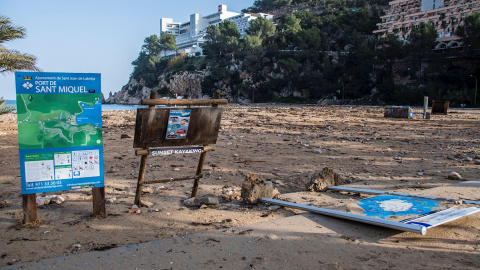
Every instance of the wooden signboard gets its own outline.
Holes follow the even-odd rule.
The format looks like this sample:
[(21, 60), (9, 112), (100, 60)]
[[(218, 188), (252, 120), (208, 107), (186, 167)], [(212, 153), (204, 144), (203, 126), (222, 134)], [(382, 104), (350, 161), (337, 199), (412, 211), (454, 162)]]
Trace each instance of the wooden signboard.
[[(134, 142), (133, 148), (162, 147), (173, 146), (207, 145), (216, 144), (223, 108), (219, 107), (205, 107), (203, 108), (189, 108), (185, 109), (167, 108), (152, 108), (138, 109), (137, 112)], [(172, 122), (169, 126), (170, 114), (173, 111), (187, 111), (191, 112), (188, 120), (182, 120), (189, 125), (181, 125), (181, 120), (176, 124)], [(184, 137), (179, 136), (176, 138), (168, 138), (168, 128), (176, 125), (186, 128), (178, 128), (173, 136), (179, 135), (176, 132), (181, 132), (181, 135), (187, 135)]]
[[(220, 122), (223, 109), (217, 106), (227, 104), (227, 100), (222, 99), (204, 100), (160, 99), (156, 99), (156, 93), (152, 92), (150, 99), (142, 100), (142, 104), (149, 105), (149, 108), (141, 109), (137, 109), (135, 132), (133, 147), (138, 149), (135, 153), (141, 157), (137, 186), (134, 204), (141, 206), (141, 197), (143, 185), (147, 183), (145, 180), (146, 164), (148, 155), (157, 156), (161, 156), (175, 154), (196, 153), (200, 153), (200, 157), (195, 175), (181, 177), (148, 181), (148, 183), (160, 183), (194, 179), (194, 184), (192, 190), (191, 196), (196, 197), (197, 192), (202, 175), (203, 166), (207, 152), (215, 150), (215, 147), (208, 146), (216, 143), (220, 126)], [(165, 108), (156, 108), (155, 105), (172, 106)], [(210, 105), (213, 107), (197, 107)]]

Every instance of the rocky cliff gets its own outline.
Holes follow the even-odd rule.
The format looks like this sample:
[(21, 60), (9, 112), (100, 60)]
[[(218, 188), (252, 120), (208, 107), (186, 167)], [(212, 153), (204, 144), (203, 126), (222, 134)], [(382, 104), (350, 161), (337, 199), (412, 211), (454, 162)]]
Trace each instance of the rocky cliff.
[[(198, 99), (211, 98), (213, 91), (220, 91), (221, 97), (233, 101), (237, 101), (241, 103), (249, 103), (248, 94), (233, 90), (230, 82), (230, 78), (219, 80), (214, 83), (214, 89), (202, 89), (202, 83), (206, 76), (209, 76), (211, 73), (209, 69), (197, 71), (184, 71), (167, 76), (164, 74), (159, 74), (159, 82), (157, 86), (151, 88), (146, 86), (143, 79), (138, 80), (131, 78), (127, 84), (120, 91), (113, 94), (111, 93), (105, 101), (106, 104), (140, 104), (142, 99), (148, 99), (152, 90), (158, 92), (160, 97), (165, 97), (182, 96), (193, 99)], [(232, 66), (229, 72), (239, 72), (240, 79), (244, 82), (248, 82), (252, 87), (256, 86), (251, 84), (251, 75), (245, 72), (240, 72), (238, 66)]]

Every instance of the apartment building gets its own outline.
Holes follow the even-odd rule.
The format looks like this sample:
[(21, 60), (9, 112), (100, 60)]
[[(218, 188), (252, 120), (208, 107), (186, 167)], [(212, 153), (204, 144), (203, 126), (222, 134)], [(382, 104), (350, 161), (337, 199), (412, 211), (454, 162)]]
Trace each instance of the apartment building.
[(459, 45), (458, 38), (454, 34), (457, 27), (462, 24), (463, 20), (467, 15), (480, 12), (480, 0), (398, 0), (389, 2), (389, 6), (385, 11), (385, 15), (381, 16), (381, 22), (377, 23), (378, 29), (372, 32), (383, 38), (389, 34), (394, 34), (398, 36), (401, 41), (407, 39), (412, 30), (418, 28), (421, 23), (431, 24), (435, 26), (438, 34), (437, 40), (439, 44), (437, 48), (454, 47)]
[[(235, 23), (242, 37), (246, 35), (246, 32), (250, 25), (250, 22), (261, 16), (271, 20), (273, 19), (273, 15), (262, 13), (240, 13), (229, 11), (227, 9), (227, 5), (219, 5), (217, 12), (206, 16), (196, 13), (190, 15), (190, 21), (182, 23), (180, 22), (174, 22), (172, 18), (161, 18), (160, 23), (160, 33), (165, 32), (172, 34), (176, 37), (176, 45), (180, 52), (184, 52), (190, 55), (193, 55), (197, 53), (202, 53), (202, 47), (205, 42), (205, 36), (208, 27), (212, 25), (218, 26), (223, 21), (228, 20)], [(175, 53), (173, 52), (167, 52), (167, 56)]]

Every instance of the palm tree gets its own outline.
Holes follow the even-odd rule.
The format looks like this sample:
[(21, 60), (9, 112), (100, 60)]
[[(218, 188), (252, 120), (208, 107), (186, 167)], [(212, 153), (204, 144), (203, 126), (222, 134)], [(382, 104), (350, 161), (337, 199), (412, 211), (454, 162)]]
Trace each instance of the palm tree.
[(3, 43), (12, 40), (20, 38), (24, 38), (26, 36), (26, 32), (25, 28), (19, 26), (13, 25), (10, 19), (6, 16), (0, 15), (0, 73), (9, 73), (13, 72), (17, 70), (23, 70), (40, 71), (40, 69), (35, 66), (36, 62), (36, 57), (28, 54), (25, 54), (15, 50), (10, 50), (3, 46)]

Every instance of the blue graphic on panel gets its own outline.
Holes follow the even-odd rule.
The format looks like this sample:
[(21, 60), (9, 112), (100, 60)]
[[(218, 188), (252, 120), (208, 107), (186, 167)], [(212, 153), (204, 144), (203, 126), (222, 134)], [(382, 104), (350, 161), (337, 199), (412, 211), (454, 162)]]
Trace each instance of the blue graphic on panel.
[(397, 196), (385, 195), (383, 196), (378, 196), (362, 200), (361, 199), (359, 205), (366, 211), (362, 212), (368, 216), (377, 217), (384, 219), (394, 216), (420, 215), (428, 213), (433, 211), (439, 206), (437, 201), (425, 199), (405, 197)]

